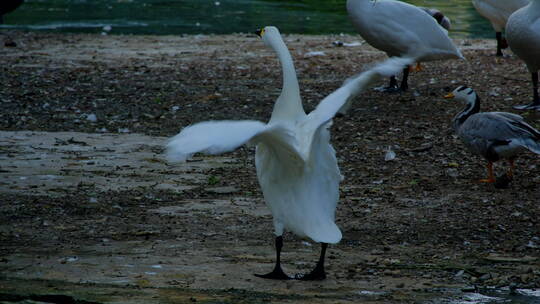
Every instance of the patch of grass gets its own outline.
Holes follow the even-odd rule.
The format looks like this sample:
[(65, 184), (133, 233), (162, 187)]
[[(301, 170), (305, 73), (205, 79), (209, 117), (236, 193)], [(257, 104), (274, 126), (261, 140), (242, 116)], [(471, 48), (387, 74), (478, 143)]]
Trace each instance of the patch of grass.
[(213, 175), (211, 175), (208, 179), (208, 184), (211, 186), (218, 184), (220, 182), (220, 178)]

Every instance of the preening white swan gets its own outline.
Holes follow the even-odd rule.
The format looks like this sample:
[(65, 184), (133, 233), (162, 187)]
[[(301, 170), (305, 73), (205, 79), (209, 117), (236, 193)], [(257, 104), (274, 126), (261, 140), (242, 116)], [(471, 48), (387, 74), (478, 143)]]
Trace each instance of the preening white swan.
[(525, 62), (528, 69), (532, 76), (533, 94), (533, 102), (529, 104), (514, 106), (515, 109), (524, 110), (531, 110), (535, 109), (540, 112), (540, 99), (538, 89), (538, 72), (540, 69), (540, 0), (531, 0), (530, 4), (518, 10), (512, 14), (508, 20), (506, 27), (506, 34), (509, 46), (514, 53)]
[(493, 163), (501, 159), (509, 159), (510, 167), (507, 176), (510, 180), (513, 175), (514, 160), (521, 151), (529, 150), (540, 155), (540, 132), (525, 122), (521, 116), (512, 113), (502, 112), (480, 112), (480, 100), (475, 91), (465, 86), (460, 86), (451, 93), (445, 96), (445, 98), (455, 98), (466, 103), (465, 109), (455, 116), (453, 120), (453, 128), (467, 148), (473, 153), (484, 157), (487, 161), (488, 175), (487, 179), (479, 180), (482, 182), (495, 182), (495, 178), (493, 172)]
[(198, 123), (185, 128), (167, 143), (167, 158), (174, 161), (182, 161), (197, 152), (216, 154), (234, 150), (240, 146), (248, 143), (256, 146), (255, 159), (258, 179), (266, 202), (272, 213), (276, 240), (276, 262), (274, 270), (268, 274), (257, 276), (272, 279), (291, 279), (283, 271), (280, 265), (280, 254), (283, 243), (282, 235), (285, 229), (303, 237), (308, 237), (322, 244), (321, 256), (314, 270), (310, 273), (298, 278), (305, 280), (320, 280), (326, 277), (324, 270), (324, 259), (327, 243), (338, 243), (343, 235), (335, 223), (335, 211), (339, 195), (339, 182), (342, 180), (333, 148), (330, 143), (329, 127), (332, 119), (340, 107), (382, 76), (392, 75), (413, 61), (409, 59), (392, 58), (381, 64), (346, 81), (344, 85), (323, 99), (315, 109), (307, 115), (303, 109), (296, 74), (291, 56), (279, 33), (278, 28), (268, 26), (258, 32), (265, 44), (269, 46), (277, 53), (283, 72), (283, 86), (282, 91), (276, 102), (269, 123), (249, 120), (239, 121), (211, 121)]
[[(413, 58), (416, 62), (463, 58), (462, 54), (435, 20), (418, 7), (400, 1), (388, 0), (347, 0), (347, 11), (352, 23), (361, 36), (372, 46), (387, 53), (389, 57), (395, 56)], [(403, 78), (400, 86), (401, 90), (407, 90), (408, 68), (403, 70)], [(397, 85), (395, 78), (391, 78), (390, 88)]]
[(508, 47), (507, 41), (503, 38), (502, 33), (506, 26), (508, 19), (512, 13), (528, 4), (530, 0), (472, 0), (473, 5), (480, 15), (489, 20), (496, 33), (497, 47), (497, 56), (503, 56), (502, 50)]

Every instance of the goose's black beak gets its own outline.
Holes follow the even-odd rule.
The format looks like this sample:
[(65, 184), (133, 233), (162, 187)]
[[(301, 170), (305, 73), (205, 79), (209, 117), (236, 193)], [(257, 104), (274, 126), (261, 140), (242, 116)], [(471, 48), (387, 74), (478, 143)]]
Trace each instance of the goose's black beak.
[(262, 34), (264, 33), (264, 29), (257, 29), (259, 30), (255, 31), (255, 34), (260, 37), (262, 38)]

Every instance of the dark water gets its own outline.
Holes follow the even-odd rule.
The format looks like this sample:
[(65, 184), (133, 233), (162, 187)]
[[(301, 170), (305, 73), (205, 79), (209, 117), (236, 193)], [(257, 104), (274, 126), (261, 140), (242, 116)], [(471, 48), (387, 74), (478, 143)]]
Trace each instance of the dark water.
[(540, 304), (540, 290), (522, 289), (517, 289), (514, 293), (510, 293), (508, 289), (498, 290), (494, 289), (492, 290), (486, 290), (481, 293), (465, 293), (456, 299), (449, 300), (449, 299), (431, 302), (425, 304)]
[[(277, 25), (283, 33), (325, 34), (332, 33), (355, 33), (346, 17), (345, 0), (165, 0), (27, 0), (18, 10), (5, 16), (5, 23), (0, 28), (13, 28), (33, 30), (65, 32), (89, 32), (93, 33), (108, 32), (112, 34), (217, 34), (243, 32), (249, 32), (266, 25)], [(493, 37), (491, 25), (476, 13), (469, 0), (408, 0), (407, 2), (420, 6), (435, 7), (444, 12), (452, 21), (451, 36), (456, 37)]]

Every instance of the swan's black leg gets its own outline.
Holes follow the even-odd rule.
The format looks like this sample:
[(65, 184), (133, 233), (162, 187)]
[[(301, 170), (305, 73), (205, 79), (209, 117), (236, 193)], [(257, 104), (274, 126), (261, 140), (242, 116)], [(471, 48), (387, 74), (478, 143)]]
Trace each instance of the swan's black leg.
[(408, 82), (409, 68), (411, 67), (407, 66), (403, 69), (403, 76), (400, 88), (402, 92), (403, 91), (407, 91), (408, 89)]
[(535, 110), (540, 111), (540, 99), (538, 89), (538, 83), (539, 79), (538, 72), (533, 72), (531, 76), (532, 76), (533, 92), (533, 102), (529, 104), (523, 105), (518, 105), (513, 107), (514, 109), (523, 110)]
[(388, 86), (383, 86), (375, 88), (373, 89), (376, 91), (388, 93), (393, 93), (400, 92), (400, 90), (398, 86), (397, 81), (395, 76), (391, 76), (390, 79)]
[(298, 274), (294, 277), (299, 280), (309, 281), (316, 280), (323, 280), (326, 278), (326, 274), (324, 268), (325, 253), (328, 245), (327, 243), (321, 243), (321, 254), (318, 262), (317, 262), (316, 266), (310, 273), (306, 274)]
[(395, 76), (391, 76), (390, 78), (390, 82), (388, 86), (388, 88), (397, 88), (397, 81)]
[(409, 66), (407, 66), (403, 71), (403, 77), (401, 83), (401, 84), (398, 88), (398, 85), (397, 80), (395, 76), (391, 76), (389, 85), (386, 87), (379, 87), (374, 89), (377, 91), (389, 93), (400, 93), (408, 90), (408, 82)]
[(533, 103), (537, 105), (539, 105), (540, 104), (539, 89), (539, 76), (538, 71), (532, 73), (533, 94)]
[(503, 56), (502, 49), (506, 47), (503, 46), (503, 43), (502, 32), (496, 32), (497, 47), (497, 51), (496, 56)]
[(276, 263), (274, 268), (273, 271), (267, 274), (259, 275), (261, 274), (253, 274), (256, 276), (261, 278), (279, 280), (288, 280), (292, 278), (288, 276), (283, 272), (283, 271), (280, 264), (280, 258), (281, 250), (283, 246), (283, 240), (282, 236), (278, 236), (275, 240), (276, 252)]
[(397, 80), (395, 76), (391, 76), (390, 79), (388, 86), (378, 87), (373, 90), (375, 90), (380, 92), (391, 93), (397, 93), (401, 92), (401, 90), (398, 86)]

